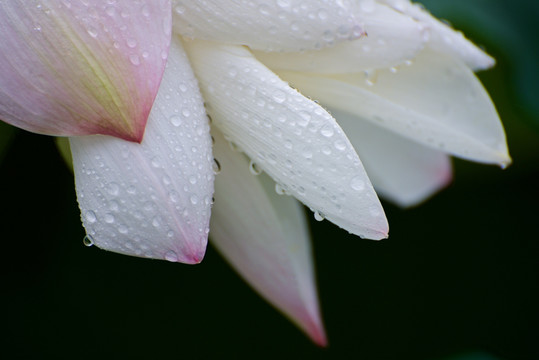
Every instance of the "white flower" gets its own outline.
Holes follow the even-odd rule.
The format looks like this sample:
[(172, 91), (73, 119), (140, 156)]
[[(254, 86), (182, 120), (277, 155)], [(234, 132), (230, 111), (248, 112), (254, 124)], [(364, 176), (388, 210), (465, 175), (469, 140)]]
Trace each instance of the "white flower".
[(492, 103), (472, 71), (493, 66), (493, 60), (465, 38), (408, 1), (349, 0), (341, 2), (285, 0), (267, 2), (251, 0), (161, 1), (47, 1), (0, 3), (0, 31), (7, 40), (0, 45), (0, 118), (17, 126), (40, 133), (70, 136), (77, 192), (83, 223), (90, 240), (100, 248), (130, 255), (196, 264), (203, 259), (209, 231), (213, 243), (255, 289), (293, 320), (319, 345), (326, 342), (317, 299), (307, 226), (297, 199), (313, 210), (318, 219), (325, 218), (359, 236), (374, 239), (387, 238), (388, 224), (371, 182), (380, 195), (404, 207), (417, 204), (448, 183), (451, 176), (450, 156), (503, 165), (509, 163), (504, 132)]

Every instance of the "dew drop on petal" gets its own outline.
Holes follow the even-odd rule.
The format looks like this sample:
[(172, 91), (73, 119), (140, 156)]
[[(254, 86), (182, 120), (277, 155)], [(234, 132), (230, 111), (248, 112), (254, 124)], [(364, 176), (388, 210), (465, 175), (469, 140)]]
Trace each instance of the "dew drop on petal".
[(317, 210), (317, 211), (314, 212), (314, 217), (316, 221), (323, 221), (325, 218), (324, 214)]
[(259, 175), (263, 172), (262, 171), (259, 167), (255, 162), (251, 160), (249, 166), (249, 171), (254, 175)]
[(89, 223), (91, 224), (96, 222), (97, 218), (95, 213), (91, 210), (90, 210), (86, 212), (85, 217), (88, 222)]
[(353, 190), (359, 191), (363, 191), (365, 188), (365, 182), (358, 176), (355, 177), (351, 179), (353, 180), (350, 181), (350, 185)]
[(286, 193), (285, 189), (279, 184), (277, 182), (275, 185), (275, 192), (279, 195), (285, 195)]
[(90, 235), (86, 235), (83, 239), (83, 244), (88, 247), (90, 247), (94, 245), (94, 243), (93, 239)]
[(177, 254), (175, 251), (171, 250), (170, 250), (166, 252), (164, 256), (164, 259), (171, 262), (178, 262), (179, 259)]
[(219, 174), (221, 171), (221, 166), (218, 160), (214, 158), (213, 160), (213, 164), (212, 165), (213, 171), (215, 175)]

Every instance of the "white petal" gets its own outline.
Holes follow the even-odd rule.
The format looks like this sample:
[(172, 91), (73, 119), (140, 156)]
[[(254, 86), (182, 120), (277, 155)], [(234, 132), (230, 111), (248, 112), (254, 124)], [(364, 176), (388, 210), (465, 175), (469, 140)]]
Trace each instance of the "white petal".
[(294, 321), (318, 344), (324, 345), (326, 341), (317, 298), (309, 236), (303, 210), (299, 203), (291, 197), (276, 194), (273, 180), (263, 174), (257, 177), (251, 175), (248, 169), (249, 160), (242, 154), (232, 151), (223, 136), (217, 131), (213, 131), (215, 139), (214, 151), (221, 165), (222, 172), (216, 177), (215, 188), (215, 203), (212, 210), (211, 229), (210, 237), (212, 242), (237, 271), (266, 299)]
[(337, 73), (358, 72), (366, 69), (387, 68), (401, 64), (408, 60), (413, 59), (418, 52), (422, 49), (426, 40), (425, 27), (409, 17), (390, 8), (373, 2), (363, 1), (358, 11), (358, 15), (364, 19), (365, 36), (355, 41), (340, 43), (333, 47), (315, 51), (310, 51), (299, 53), (268, 53), (260, 51), (254, 52), (258, 59), (272, 69), (322, 73)]
[(431, 149), (416, 143), (364, 120), (349, 114), (332, 109), (331, 112), (346, 133), (358, 153), (373, 184), (378, 194), (384, 198), (402, 207), (414, 206), (422, 202), (448, 184), (452, 176), (451, 158), (443, 152)]
[(416, 4), (412, 4), (409, 0), (380, 0), (380, 1), (409, 16), (418, 21), (430, 30), (430, 34), (429, 47), (435, 51), (447, 54), (459, 59), (468, 65), (474, 71), (490, 68), (495, 64), (495, 60), (470, 41), (464, 37), (462, 33), (453, 29), (449, 26), (434, 17), (420, 5)]
[(320, 0), (281, 0), (277, 1), (247, 0), (208, 0), (204, 1), (182, 0), (174, 0), (173, 4), (175, 17), (173, 25), (176, 32), (189, 38), (202, 39), (231, 44), (246, 45), (251, 48), (266, 51), (296, 51), (319, 48), (332, 45), (336, 42), (357, 38), (363, 33), (360, 23), (352, 10), (354, 1), (347, 0), (335, 2)]
[(320, 101), (324, 104), (349, 112), (425, 145), (467, 159), (487, 163), (497, 163), (503, 166), (510, 163), (503, 128), (493, 104), (487, 93), (471, 70), (462, 63), (453, 58), (425, 50), (419, 55), (411, 66), (402, 66), (396, 74), (389, 70), (380, 70), (371, 73), (328, 76), (309, 75), (289, 72), (280, 72), (281, 76), (307, 95)]
[(141, 145), (106, 136), (87, 136), (70, 139), (73, 157), (78, 201), (87, 233), (98, 247), (123, 254), (196, 264), (202, 260), (206, 248), (214, 176), (212, 168), (213, 161), (208, 122), (196, 81), (178, 39), (173, 43), (162, 83), (148, 121), (145, 136)]
[(328, 113), (318, 105), (302, 96), (260, 63), (244, 47), (220, 45), (201, 41), (193, 41), (188, 44), (188, 53), (191, 59), (204, 96), (207, 102), (207, 110), (224, 134), (242, 148), (244, 152), (286, 190), (312, 209), (325, 214), (326, 218), (347, 230), (363, 237), (378, 239), (386, 237), (388, 229), (383, 210), (357, 155), (342, 130)]

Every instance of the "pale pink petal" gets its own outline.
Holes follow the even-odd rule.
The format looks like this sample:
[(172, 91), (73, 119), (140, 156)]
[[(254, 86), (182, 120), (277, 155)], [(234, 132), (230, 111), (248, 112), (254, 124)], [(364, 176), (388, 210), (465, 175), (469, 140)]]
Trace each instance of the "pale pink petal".
[(32, 132), (56, 135), (106, 134), (133, 141), (141, 141), (146, 123), (164, 71), (171, 33), (171, 6), (169, 0), (150, 1), (136, 0), (101, 1), (97, 0), (77, 1), (42, 0), (38, 1), (5, 1), (0, 3), (0, 32), (3, 36), (0, 45), (0, 119)]
[(162, 84), (149, 118), (144, 140), (139, 144), (103, 135), (84, 136), (70, 138), (76, 182), (76, 190), (84, 226), (93, 243), (103, 249), (130, 255), (188, 263), (199, 263), (204, 256), (209, 228), (214, 176), (212, 167), (213, 161), (208, 121), (196, 81), (183, 51), (179, 42), (173, 44)]
[(214, 152), (221, 165), (221, 173), (216, 176), (215, 187), (215, 202), (212, 211), (210, 241), (253, 288), (306, 332), (318, 345), (326, 345), (326, 339), (321, 319), (317, 297), (309, 235), (303, 209), (297, 201), (291, 197), (279, 195), (275, 192), (275, 184), (267, 175), (253, 176), (249, 170), (249, 161), (243, 154), (233, 151), (222, 135), (214, 129), (213, 133), (215, 138)]
[(340, 111), (330, 109), (332, 114), (346, 133), (361, 159), (378, 195), (402, 207), (414, 206), (424, 201), (448, 184), (452, 177), (452, 169), (450, 157), (443, 152), (426, 147), (373, 124), (368, 121)]
[(257, 49), (265, 51), (298, 51), (314, 49), (333, 45), (338, 42), (360, 37), (363, 33), (360, 21), (353, 10), (355, 0), (328, 1), (324, 0), (281, 0), (277, 1), (255, 0), (246, 1), (228, 0), (173, 0), (174, 14), (174, 30), (183, 36), (190, 38), (209, 40), (229, 44), (246, 45), (253, 49)]
[(320, 215), (352, 233), (371, 239), (387, 238), (388, 226), (383, 209), (356, 153), (343, 131), (332, 117), (319, 105), (303, 96), (254, 58), (247, 48), (239, 46), (223, 45), (201, 41), (190, 41), (185, 44), (207, 105), (207, 110), (220, 130), (243, 150), (261, 169), (265, 171), (288, 192)]

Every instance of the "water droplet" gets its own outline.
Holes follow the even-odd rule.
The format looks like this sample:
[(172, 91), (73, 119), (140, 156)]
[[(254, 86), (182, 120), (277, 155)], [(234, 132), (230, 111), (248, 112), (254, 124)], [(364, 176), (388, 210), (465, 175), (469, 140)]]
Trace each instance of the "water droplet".
[(87, 221), (87, 222), (91, 224), (96, 222), (97, 218), (95, 213), (92, 211), (90, 210), (86, 212), (85, 217)]
[(219, 174), (221, 171), (221, 166), (218, 160), (214, 158), (213, 160), (213, 164), (212, 165), (213, 171), (215, 175)]
[(90, 235), (86, 235), (83, 239), (83, 242), (84, 246), (90, 247), (94, 245), (94, 241), (92, 237)]
[(178, 115), (174, 115), (170, 117), (170, 121), (174, 126), (179, 127), (182, 123), (182, 117)]
[(194, 205), (196, 205), (198, 203), (199, 199), (197, 195), (196, 194), (192, 194), (190, 197), (190, 202)]
[(114, 216), (111, 214), (106, 214), (104, 217), (104, 221), (109, 224), (113, 223), (115, 220)]
[(251, 160), (249, 166), (249, 171), (254, 175), (259, 175), (263, 172), (262, 171), (255, 162)]
[(88, 27), (87, 30), (88, 33), (91, 37), (96, 38), (98, 35), (98, 30), (93, 27)]
[(360, 176), (357, 176), (353, 178), (352, 179), (350, 182), (350, 185), (353, 190), (359, 191), (363, 191), (365, 188), (365, 183), (361, 178)]
[(330, 125), (326, 125), (322, 127), (320, 131), (321, 134), (326, 137), (330, 137), (333, 136), (334, 132), (334, 130), (332, 126)]
[(286, 193), (286, 191), (280, 184), (276, 183), (275, 186), (275, 192), (279, 195), (285, 195)]
[(175, 251), (171, 250), (170, 250), (166, 252), (164, 256), (164, 259), (171, 262), (178, 262), (179, 259), (177, 254)]
[(122, 234), (126, 234), (128, 233), (128, 229), (125, 225), (121, 225), (118, 227), (118, 231)]
[(113, 182), (111, 182), (107, 187), (107, 191), (109, 194), (113, 196), (117, 196), (119, 193), (120, 188), (119, 185)]
[(286, 99), (286, 95), (284, 91), (278, 89), (274, 91), (272, 95), (273, 95), (273, 100), (278, 103), (283, 103)]
[(323, 221), (325, 218), (324, 214), (317, 210), (317, 211), (314, 212), (314, 217), (316, 221)]

